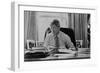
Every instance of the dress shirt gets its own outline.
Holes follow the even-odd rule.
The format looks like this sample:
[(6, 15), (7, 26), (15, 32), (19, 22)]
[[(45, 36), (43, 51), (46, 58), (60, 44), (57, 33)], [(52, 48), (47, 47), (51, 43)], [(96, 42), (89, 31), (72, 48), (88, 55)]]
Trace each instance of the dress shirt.
[[(65, 47), (67, 44), (68, 47), (73, 48), (74, 48), (74, 46), (72, 42), (71, 41), (70, 37), (64, 33), (60, 31), (58, 35), (57, 34), (59, 41), (59, 48), (67, 48)], [(49, 47), (55, 48), (56, 44), (55, 46), (55, 42), (54, 37), (55, 37), (52, 32), (51, 33), (47, 35), (45, 40), (44, 41), (44, 47), (48, 48)]]

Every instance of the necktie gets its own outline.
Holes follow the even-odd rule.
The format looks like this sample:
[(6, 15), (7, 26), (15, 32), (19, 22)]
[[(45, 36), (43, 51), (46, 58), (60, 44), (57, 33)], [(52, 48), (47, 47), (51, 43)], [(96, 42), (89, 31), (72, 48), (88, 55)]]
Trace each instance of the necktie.
[(59, 46), (59, 39), (57, 35), (55, 37), (55, 45), (56, 49), (55, 47), (55, 52), (58, 52)]

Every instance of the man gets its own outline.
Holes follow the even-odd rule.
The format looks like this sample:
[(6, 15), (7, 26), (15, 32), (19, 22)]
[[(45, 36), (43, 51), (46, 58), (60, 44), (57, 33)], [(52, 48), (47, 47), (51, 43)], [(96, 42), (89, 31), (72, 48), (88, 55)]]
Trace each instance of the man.
[[(53, 21), (50, 25), (51, 30), (51, 34), (50, 32), (46, 37), (45, 41), (44, 42), (44, 47), (46, 47), (47, 48), (49, 52), (53, 53), (62, 52), (67, 52), (73, 54), (75, 54), (76, 53), (75, 48), (72, 42), (71, 41), (70, 37), (64, 33), (60, 31), (60, 24), (58, 20), (53, 20)], [(69, 48), (69, 49), (66, 48), (66, 44)], [(72, 51), (73, 50), (75, 51)]]

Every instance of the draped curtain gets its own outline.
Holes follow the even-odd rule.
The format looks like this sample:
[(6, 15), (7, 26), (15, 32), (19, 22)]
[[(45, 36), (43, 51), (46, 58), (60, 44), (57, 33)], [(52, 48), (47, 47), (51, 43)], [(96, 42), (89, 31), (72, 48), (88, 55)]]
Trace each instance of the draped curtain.
[(36, 34), (37, 35), (36, 21), (36, 15), (34, 11), (24, 11), (24, 43), (25, 47), (24, 45), (25, 49), (27, 46), (26, 47), (27, 40), (36, 40), (37, 38)]
[(70, 13), (68, 14), (69, 22), (69, 28), (72, 28), (74, 30), (75, 34), (75, 39), (78, 40), (83, 40), (83, 45), (81, 46), (85, 48), (88, 47), (87, 36), (87, 15), (89, 14), (84, 14), (74, 13)]

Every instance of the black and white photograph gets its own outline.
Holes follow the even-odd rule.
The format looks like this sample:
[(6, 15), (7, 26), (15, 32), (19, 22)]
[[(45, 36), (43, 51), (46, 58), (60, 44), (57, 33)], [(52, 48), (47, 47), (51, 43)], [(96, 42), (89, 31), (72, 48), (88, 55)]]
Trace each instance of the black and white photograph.
[(87, 13), (74, 13), (62, 12), (58, 12), (40, 11), (36, 11), (24, 10), (24, 62), (42, 61), (59, 60), (65, 60), (82, 59), (90, 59), (91, 57), (91, 24), (90, 25), (91, 18), (91, 14)]
[(97, 45), (95, 39), (99, 39), (94, 36), (95, 32), (96, 33), (98, 34), (99, 32), (100, 31), (96, 32), (97, 18), (97, 10), (95, 7), (71, 5), (65, 5), (67, 6), (59, 5), (54, 5), (56, 6), (50, 5), (35, 5), (32, 3), (18, 3), (14, 2), (13, 4), (12, 2), (12, 10), (11, 15), (12, 13), (11, 22), (12, 20), (11, 27), (11, 40), (12, 38), (11, 45), (11, 66), (12, 70), (16, 71), (23, 70), (44, 70), (51, 69), (51, 68), (55, 70), (56, 67), (57, 71), (59, 69), (69, 69), (69, 67), (71, 67), (71, 71), (73, 66), (76, 70), (76, 67), (78, 67), (78, 71), (80, 67), (92, 66), (96, 66), (94, 65), (97, 64), (98, 59), (97, 61), (99, 54), (98, 56), (99, 51), (97, 50), (96, 45)]

